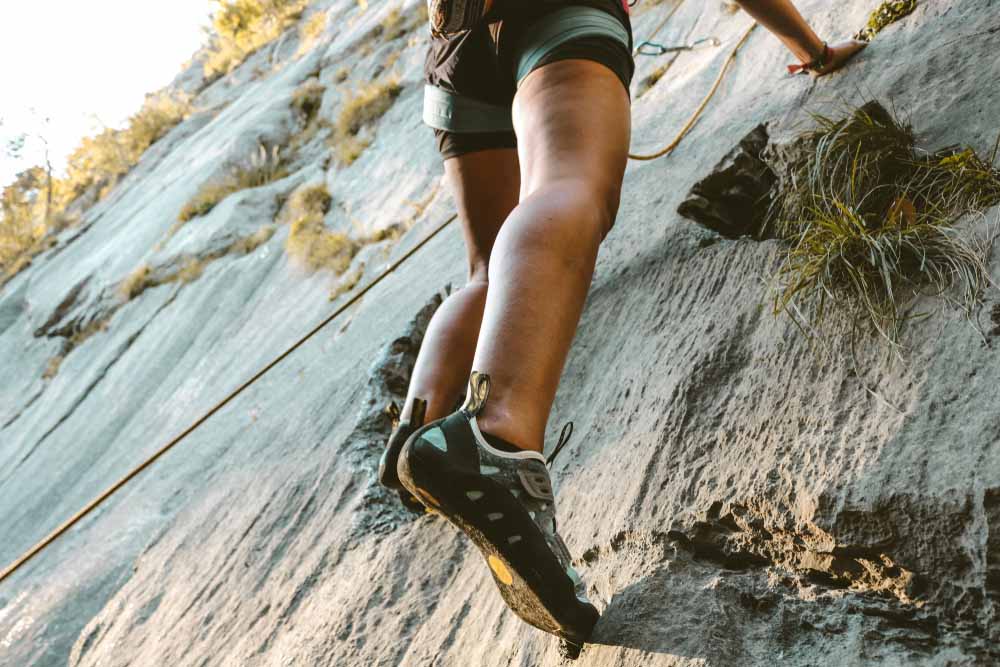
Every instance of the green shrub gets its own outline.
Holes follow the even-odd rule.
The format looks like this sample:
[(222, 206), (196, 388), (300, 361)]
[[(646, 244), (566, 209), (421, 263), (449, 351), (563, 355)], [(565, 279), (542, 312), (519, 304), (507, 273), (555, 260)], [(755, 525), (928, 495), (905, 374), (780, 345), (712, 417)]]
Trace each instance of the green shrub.
[(870, 14), (866, 27), (857, 34), (855, 38), (870, 41), (886, 27), (912, 13), (916, 8), (918, 0), (886, 0)]
[(1000, 172), (987, 162), (968, 149), (929, 154), (916, 148), (913, 131), (878, 104), (869, 103), (837, 119), (815, 115), (816, 128), (801, 137), (808, 155), (785, 177), (771, 211), (775, 233), (790, 242), (777, 273), (779, 290), (774, 301), (775, 311), (791, 314), (797, 322), (816, 331), (827, 315), (834, 314), (855, 333), (869, 326), (895, 346), (898, 342), (906, 306), (920, 294), (948, 296), (958, 292), (957, 302), (970, 314), (989, 280), (986, 262), (989, 247), (960, 233), (954, 226), (963, 218), (1000, 202)]

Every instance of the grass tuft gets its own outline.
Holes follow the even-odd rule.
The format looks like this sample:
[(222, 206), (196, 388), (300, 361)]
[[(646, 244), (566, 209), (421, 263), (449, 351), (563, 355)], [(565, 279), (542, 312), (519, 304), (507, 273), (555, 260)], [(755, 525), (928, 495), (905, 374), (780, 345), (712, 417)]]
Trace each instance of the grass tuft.
[(333, 200), (324, 185), (313, 185), (301, 188), (295, 191), (286, 204), (281, 216), (281, 220), (290, 224), (289, 234), (286, 241), (286, 250), (295, 261), (311, 271), (328, 270), (339, 275), (346, 271), (358, 249), (358, 244), (345, 234), (327, 230), (324, 223), (324, 218)]
[(123, 280), (118, 289), (119, 294), (125, 303), (138, 297), (148, 289), (165, 284), (178, 282), (184, 284), (191, 283), (199, 279), (210, 264), (223, 257), (231, 255), (247, 255), (271, 239), (277, 229), (272, 225), (268, 225), (245, 237), (238, 238), (223, 247), (206, 254), (192, 256), (184, 258), (177, 269), (155, 271), (147, 264), (142, 264)]
[(374, 123), (392, 107), (402, 90), (397, 78), (392, 77), (369, 84), (357, 91), (346, 100), (334, 125), (330, 143), (340, 164), (347, 166), (354, 162), (370, 143), (370, 139), (357, 136), (363, 128)]
[(307, 52), (324, 33), (327, 25), (327, 12), (324, 10), (318, 10), (302, 23), (299, 29), (299, 39), (298, 56)]
[(293, 92), (291, 103), (292, 108), (300, 115), (306, 124), (313, 121), (321, 106), (325, 88), (316, 77), (307, 80)]
[(1000, 202), (1000, 172), (969, 149), (928, 154), (917, 149), (912, 129), (878, 104), (869, 103), (838, 119), (814, 114), (815, 129), (802, 136), (808, 154), (783, 180), (769, 217), (777, 236), (790, 242), (777, 273), (778, 290), (774, 302), (775, 313), (788, 313), (805, 330), (815, 331), (828, 315), (834, 314), (855, 333), (869, 327), (896, 346), (908, 305), (919, 295), (938, 295), (956, 302), (970, 315), (989, 279), (986, 263), (989, 244), (965, 236), (954, 227), (963, 218)]
[(169, 235), (175, 233), (180, 225), (194, 218), (207, 214), (228, 195), (243, 190), (262, 186), (288, 176), (288, 170), (277, 146), (273, 146), (269, 151), (265, 145), (259, 145), (258, 150), (243, 162), (234, 166), (224, 177), (206, 182), (198, 191), (191, 200), (184, 205), (178, 215), (178, 223), (171, 228)]
[(359, 267), (350, 273), (343, 276), (337, 284), (331, 291), (328, 297), (328, 301), (334, 301), (341, 296), (353, 290), (360, 282), (364, 274), (363, 268)]
[(43, 371), (42, 378), (45, 380), (50, 380), (56, 377), (58, 374), (61, 364), (65, 358), (63, 354), (59, 354), (50, 358), (47, 363), (46, 367)]

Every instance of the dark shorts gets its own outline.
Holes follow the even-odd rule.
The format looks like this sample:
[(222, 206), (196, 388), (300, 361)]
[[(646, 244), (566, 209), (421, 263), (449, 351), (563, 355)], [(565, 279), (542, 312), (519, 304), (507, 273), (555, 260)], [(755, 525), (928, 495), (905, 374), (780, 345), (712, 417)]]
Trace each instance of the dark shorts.
[(445, 159), (480, 150), (517, 147), (511, 117), (511, 107), (518, 84), (532, 71), (552, 62), (570, 59), (586, 59), (605, 65), (619, 78), (627, 92), (634, 70), (631, 28), (627, 11), (620, 0), (531, 0), (497, 21), (448, 37), (433, 36), (425, 63), (424, 121), (434, 129), (439, 150)]

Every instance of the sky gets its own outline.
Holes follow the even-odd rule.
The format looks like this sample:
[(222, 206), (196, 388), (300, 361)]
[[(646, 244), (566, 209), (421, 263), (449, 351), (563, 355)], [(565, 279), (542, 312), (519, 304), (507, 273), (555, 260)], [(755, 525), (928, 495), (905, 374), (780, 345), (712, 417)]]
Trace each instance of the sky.
[[(50, 144), (54, 167), (61, 171), (65, 158), (83, 137), (94, 133), (103, 126), (116, 127), (141, 107), (145, 94), (166, 86), (203, 42), (202, 27), (207, 24), (211, 3), (207, 0), (0, 0), (0, 186), (8, 184), (19, 170), (42, 162), (40, 141), (27, 143), (22, 161), (10, 160), (5, 151), (8, 137), (24, 132), (44, 132)], [(40, 120), (48, 117), (47, 127)]]

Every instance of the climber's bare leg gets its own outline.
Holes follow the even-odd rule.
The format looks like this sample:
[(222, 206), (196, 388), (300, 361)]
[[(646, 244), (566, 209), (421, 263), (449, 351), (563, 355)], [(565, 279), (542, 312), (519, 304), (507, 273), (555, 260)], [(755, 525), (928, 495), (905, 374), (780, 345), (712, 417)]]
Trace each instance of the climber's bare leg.
[(426, 423), (452, 413), (457, 401), (463, 397), (467, 386), (486, 299), (490, 253), (502, 224), (517, 203), (519, 186), (517, 149), (505, 148), (474, 152), (444, 160), (445, 174), (456, 201), (467, 250), (468, 266), (468, 283), (448, 297), (432, 318), (415, 365), (401, 419), (409, 420), (414, 397), (427, 401)]
[(588, 291), (600, 243), (612, 225), (617, 212), (630, 135), (629, 98), (619, 78), (603, 65), (587, 60), (563, 60), (538, 68), (524, 79), (514, 100), (514, 124), (518, 137), (521, 172), (521, 200), (500, 231), (489, 263), (490, 287), (473, 367), (491, 377), (491, 393), (478, 422), (481, 429), (523, 448), (541, 451), (545, 428), (559, 379)]

